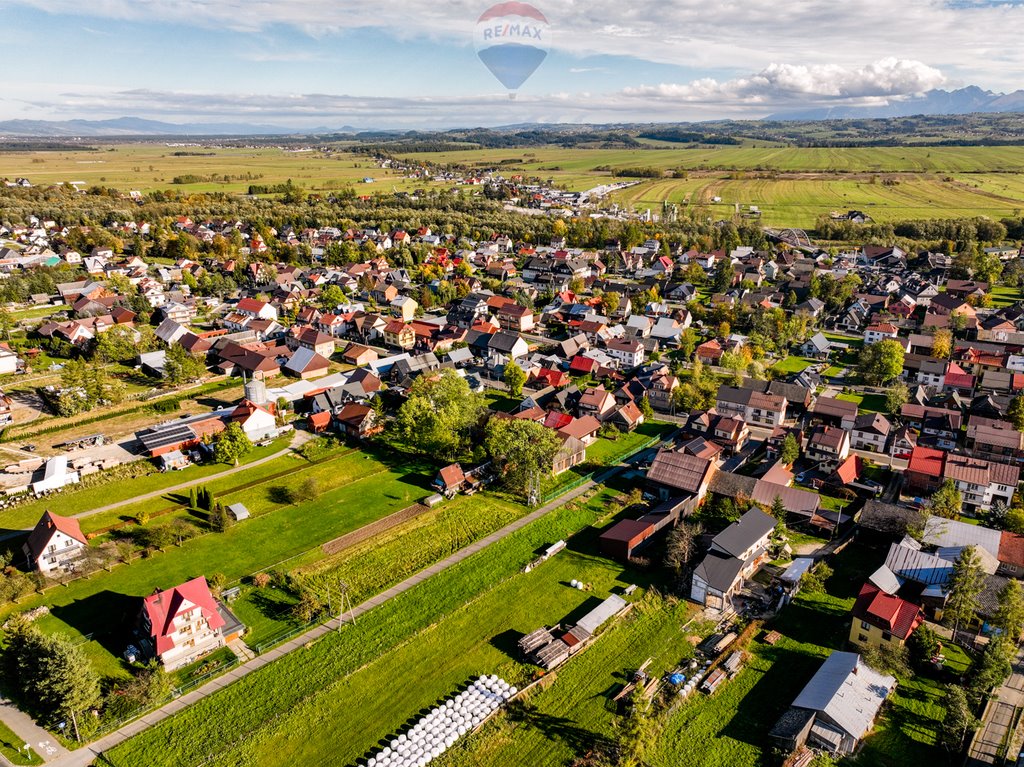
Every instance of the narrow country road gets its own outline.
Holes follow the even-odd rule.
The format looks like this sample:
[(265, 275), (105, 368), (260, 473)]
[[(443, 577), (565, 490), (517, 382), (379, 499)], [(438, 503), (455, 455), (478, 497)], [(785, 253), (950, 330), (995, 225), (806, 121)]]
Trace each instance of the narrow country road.
[[(294, 651), (340, 627), (341, 622), (335, 618), (308, 631), (265, 653), (237, 666), (227, 673), (178, 698), (92, 743), (78, 750), (66, 753), (48, 764), (58, 767), (88, 767), (104, 752), (243, 677)], [(461, 562), (496, 542), (505, 538), (556, 509), (577, 498), (623, 469), (627, 464), (607, 468), (601, 475), (515, 521), (358, 605), (344, 617), (356, 619), (375, 608), (422, 583), (431, 577)]]

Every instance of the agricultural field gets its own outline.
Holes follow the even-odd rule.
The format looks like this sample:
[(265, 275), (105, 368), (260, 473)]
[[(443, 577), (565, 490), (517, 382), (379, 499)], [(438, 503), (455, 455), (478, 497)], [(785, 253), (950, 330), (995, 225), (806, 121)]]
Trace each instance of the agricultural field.
[[(205, 762), (212, 767), (235, 764), (350, 764), (422, 708), (451, 693), (471, 676), (494, 672), (514, 683), (526, 681), (531, 672), (513, 657), (515, 641), (522, 632), (577, 614), (595, 604), (595, 598), (643, 579), (589, 553), (597, 529), (589, 530), (586, 539), (572, 539), (569, 549), (527, 575), (521, 571), (539, 549), (597, 523), (607, 525), (609, 492), (568, 504), (384, 604), (340, 630), (253, 673), (112, 750), (108, 755), (113, 764), (158, 766)], [(581, 577), (593, 585), (592, 592), (570, 590), (564, 581)]]
[[(812, 227), (818, 217), (834, 210), (862, 209), (879, 221), (914, 218), (1019, 215), (1024, 205), (1024, 147), (940, 147), (796, 148), (752, 144), (744, 147), (682, 148), (655, 142), (650, 149), (605, 149), (567, 148), (482, 149), (408, 154), (402, 159), (489, 169), (502, 166), (505, 173), (535, 175), (577, 192), (614, 182), (635, 182), (612, 195), (612, 200), (630, 208), (657, 210), (664, 201), (696, 207), (716, 217), (728, 217), (753, 205), (760, 208), (764, 225)], [(147, 191), (169, 188), (194, 192), (215, 191), (245, 193), (250, 184), (273, 185), (289, 180), (311, 192), (325, 192), (354, 184), (360, 193), (377, 194), (435, 186), (433, 182), (406, 178), (401, 172), (378, 168), (368, 157), (345, 150), (296, 152), (275, 148), (171, 147), (156, 143), (106, 145), (96, 152), (0, 152), (0, 176), (28, 176), (35, 184), (74, 181)], [(612, 170), (645, 167), (674, 172), (680, 177), (657, 179), (614, 178)], [(175, 177), (197, 176), (191, 183), (171, 184)], [(375, 183), (363, 184), (364, 177), (372, 177)]]
[[(298, 152), (279, 149), (188, 147), (173, 147), (160, 143), (104, 145), (99, 151), (61, 152), (20, 152), (0, 153), (0, 177), (29, 177), (35, 185), (80, 181), (88, 185), (104, 185), (126, 190), (148, 191), (170, 189), (186, 192), (225, 192), (246, 193), (250, 184), (265, 185), (283, 184), (289, 179), (310, 192), (336, 190), (355, 183), (366, 194), (392, 190), (393, 186), (405, 191), (424, 186), (424, 182), (407, 179), (401, 174), (379, 168), (368, 157), (347, 152), (327, 153), (316, 151)], [(172, 184), (175, 176), (197, 176), (206, 180), (186, 184)], [(373, 184), (362, 184), (364, 177), (376, 179)]]

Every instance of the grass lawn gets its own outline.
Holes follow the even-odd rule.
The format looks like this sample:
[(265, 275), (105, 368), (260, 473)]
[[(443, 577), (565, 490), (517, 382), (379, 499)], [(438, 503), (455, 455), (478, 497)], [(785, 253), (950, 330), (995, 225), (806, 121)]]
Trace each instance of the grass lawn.
[(831, 365), (825, 369), (822, 374), (823, 377), (833, 377), (837, 376), (841, 373), (844, 368), (839, 366)]
[[(866, 739), (863, 750), (853, 762), (860, 767), (896, 767), (900, 765), (934, 763), (940, 765), (949, 764), (949, 755), (938, 747), (938, 738), (944, 713), (945, 685), (937, 679), (919, 675), (911, 679), (901, 679), (889, 705), (885, 707), (877, 722), (874, 733)], [(961, 648), (946, 642), (942, 648), (946, 658), (947, 676), (964, 674), (972, 662)]]
[[(109, 481), (94, 486), (78, 488), (73, 487), (58, 494), (28, 502), (0, 512), (0, 526), (9, 529), (21, 529), (33, 527), (45, 510), (51, 509), (65, 516), (69, 516), (183, 483), (196, 481), (232, 468), (228, 465), (211, 462), (198, 466), (191, 466), (181, 471), (162, 473), (158, 472), (129, 481)], [(275, 453), (287, 446), (291, 439), (291, 435), (285, 435), (266, 447), (256, 447), (241, 460), (243, 465)], [(149, 502), (155, 510), (166, 508), (169, 503), (164, 499), (155, 499)], [(91, 518), (86, 518), (83, 522), (83, 529), (87, 530), (105, 526), (100, 523), (90, 528)], [(271, 470), (267, 464), (253, 471), (263, 472)], [(244, 472), (231, 478), (236, 481)], [(123, 514), (124, 510), (118, 510), (117, 516)]]
[(302, 625), (301, 621), (294, 617), (291, 612), (297, 601), (296, 597), (289, 591), (271, 586), (260, 589), (250, 585), (244, 585), (240, 596), (231, 603), (230, 609), (246, 627), (244, 641), (251, 646), (257, 646), (271, 641)]
[(884, 414), (888, 412), (885, 396), (881, 394), (869, 393), (864, 394), (860, 393), (845, 393), (837, 395), (837, 399), (855, 403), (860, 414), (873, 413), (882, 413)]
[[(321, 558), (322, 543), (410, 505), (428, 495), (434, 469), (414, 462), (389, 468), (365, 453), (354, 453), (328, 465), (340, 476), (356, 465), (360, 472), (353, 481), (322, 493), (314, 500), (294, 505), (279, 504), (276, 510), (258, 514), (220, 534), (208, 534), (154, 555), (46, 591), (43, 595), (34, 595), (0, 612), (5, 614), (47, 603), (52, 611), (37, 622), (41, 629), (81, 637), (88, 655), (97, 662), (100, 673), (116, 673), (121, 664), (117, 658), (125, 644), (124, 628), (138, 610), (138, 598), (152, 592), (154, 588), (169, 588), (196, 576), (222, 572), (230, 583), (258, 571), (287, 563), (287, 569)], [(260, 487), (255, 498), (244, 498), (257, 509), (273, 488)]]
[(522, 399), (517, 399), (512, 397), (501, 391), (493, 389), (487, 389), (484, 395), (485, 404), (492, 410), (500, 412), (509, 413), (515, 412), (519, 409)]
[[(522, 633), (560, 620), (596, 603), (596, 598), (635, 580), (617, 565), (588, 553), (598, 531), (588, 531), (589, 541), (573, 539), (566, 550), (527, 575), (520, 571), (540, 548), (583, 529), (603, 516), (612, 493), (605, 491), (586, 502), (575, 501), (375, 609), (341, 631), (332, 632), (308, 648), (283, 657), (110, 751), (109, 758), (120, 767), (160, 767), (203, 762), (211, 767), (233, 764), (288, 765), (299, 764), (348, 765), (422, 708), (453, 692), (471, 676), (494, 672), (520, 684), (530, 673), (516, 658), (515, 643)], [(590, 593), (570, 589), (564, 581), (581, 577), (594, 585)]]
[(996, 286), (991, 289), (990, 293), (992, 297), (992, 306), (996, 308), (1001, 308), (1014, 305), (1024, 301), (1024, 288), (1020, 287), (1014, 287)]
[(653, 438), (663, 439), (670, 433), (677, 428), (674, 424), (656, 421), (650, 421), (642, 424), (630, 433), (624, 433), (615, 440), (601, 438), (595, 443), (587, 448), (587, 462), (601, 465), (608, 465), (611, 460), (633, 450)]
[(0, 753), (11, 763), (15, 765), (40, 765), (44, 763), (41, 757), (30, 747), (27, 752), (21, 748), (26, 743), (12, 731), (4, 723), (0, 721)]
[(830, 341), (846, 344), (852, 348), (859, 348), (863, 346), (863, 337), (859, 336), (849, 335), (833, 332), (823, 332), (824, 336)]
[(798, 374), (819, 361), (808, 358), (796, 356), (789, 356), (773, 365), (771, 370), (781, 374)]
[(844, 648), (847, 635), (847, 617), (856, 592), (864, 578), (876, 567), (875, 552), (854, 544), (846, 549), (834, 562), (835, 573), (827, 584), (831, 593), (812, 595), (802, 592), (766, 629), (776, 629), (784, 638), (774, 647), (755, 640), (750, 646), (748, 663), (734, 679), (727, 682), (710, 698), (696, 693), (670, 715), (648, 761), (656, 767), (719, 767), (756, 767), (765, 763), (768, 757), (768, 732), (831, 651)]

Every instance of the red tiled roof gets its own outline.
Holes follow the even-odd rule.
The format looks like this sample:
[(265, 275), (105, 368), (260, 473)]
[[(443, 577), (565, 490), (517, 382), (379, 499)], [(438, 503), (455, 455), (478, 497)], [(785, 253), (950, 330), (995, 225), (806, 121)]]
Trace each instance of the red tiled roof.
[(945, 451), (918, 446), (913, 449), (910, 457), (907, 471), (934, 477), (941, 477), (943, 473), (943, 467), (946, 455)]
[(439, 473), (441, 479), (446, 489), (459, 485), (465, 480), (465, 475), (459, 463), (455, 463), (441, 469)]
[(862, 459), (856, 455), (851, 455), (836, 469), (836, 474), (843, 484), (849, 484), (856, 481), (861, 476), (862, 470)]
[(312, 426), (317, 429), (324, 429), (330, 424), (331, 418), (331, 412), (326, 410), (320, 412), (311, 414), (309, 417), (309, 421)]
[(570, 371), (581, 373), (591, 373), (597, 366), (597, 362), (591, 358), (580, 356), (574, 357), (570, 364)]
[(574, 419), (571, 415), (555, 411), (551, 411), (546, 416), (543, 423), (545, 427), (557, 430), (562, 428), (572, 423)]
[(170, 635), (174, 632), (173, 619), (192, 605), (199, 607), (210, 629), (218, 629), (226, 623), (217, 610), (217, 606), (204, 577), (200, 576), (181, 585), (165, 591), (158, 591), (144, 600), (144, 607), (150, 619), (153, 636), (156, 640), (156, 649), (159, 654), (173, 648), (173, 643)]
[(898, 597), (887, 594), (872, 583), (865, 583), (854, 605), (853, 614), (855, 619), (862, 620), (884, 630), (905, 641), (923, 620), (920, 608), (916, 605)]
[(240, 311), (259, 313), (267, 304), (264, 302), (257, 299), (249, 298), (243, 298), (238, 302), (237, 307)]
[(1002, 531), (998, 551), (998, 560), (1002, 563), (1013, 565), (1017, 567), (1024, 567), (1024, 535), (1019, 534), (1008, 531)]

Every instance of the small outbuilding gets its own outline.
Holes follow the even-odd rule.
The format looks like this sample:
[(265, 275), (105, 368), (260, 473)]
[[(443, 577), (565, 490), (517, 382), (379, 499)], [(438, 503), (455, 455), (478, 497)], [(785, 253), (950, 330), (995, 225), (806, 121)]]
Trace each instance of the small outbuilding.
[(227, 512), (232, 519), (237, 522), (250, 518), (251, 514), (245, 505), (241, 503), (236, 503), (228, 506), (227, 508)]

